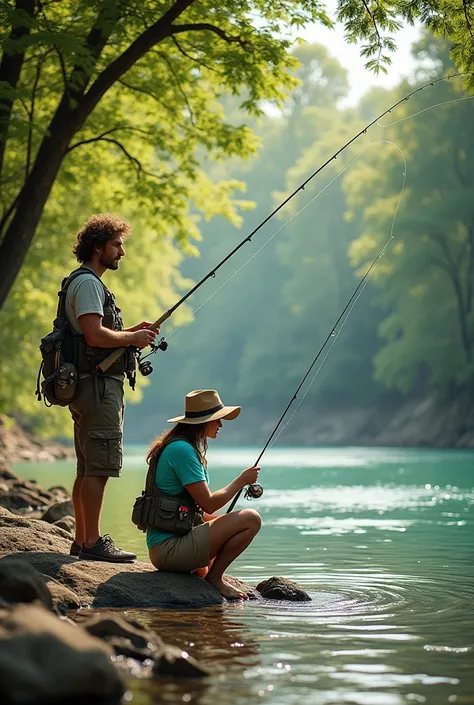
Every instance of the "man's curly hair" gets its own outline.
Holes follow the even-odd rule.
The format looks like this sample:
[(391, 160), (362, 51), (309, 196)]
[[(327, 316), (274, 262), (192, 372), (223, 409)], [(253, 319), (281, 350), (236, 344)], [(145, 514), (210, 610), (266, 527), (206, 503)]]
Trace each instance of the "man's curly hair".
[(103, 247), (108, 241), (117, 236), (128, 237), (131, 232), (131, 224), (127, 221), (111, 214), (106, 213), (92, 216), (77, 234), (76, 241), (72, 251), (80, 263), (91, 261), (95, 247)]

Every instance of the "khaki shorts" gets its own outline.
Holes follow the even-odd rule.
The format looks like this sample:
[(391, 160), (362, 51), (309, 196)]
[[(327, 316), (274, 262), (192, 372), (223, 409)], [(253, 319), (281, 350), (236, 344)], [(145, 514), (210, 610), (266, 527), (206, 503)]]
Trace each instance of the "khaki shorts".
[(149, 551), (150, 559), (154, 566), (160, 570), (172, 572), (190, 572), (198, 568), (202, 568), (208, 565), (210, 558), (210, 538), (209, 523), (205, 522), (184, 535), (177, 535), (155, 545)]
[(124, 399), (123, 380), (105, 376), (85, 377), (79, 381), (79, 394), (69, 407), (74, 423), (74, 438), (77, 461), (77, 475), (84, 476), (119, 477), (122, 465), (122, 447), (123, 425)]

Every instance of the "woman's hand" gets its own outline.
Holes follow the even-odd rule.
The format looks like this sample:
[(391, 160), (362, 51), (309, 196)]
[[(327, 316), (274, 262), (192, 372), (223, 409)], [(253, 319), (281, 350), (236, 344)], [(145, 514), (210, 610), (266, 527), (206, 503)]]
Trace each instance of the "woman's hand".
[(241, 481), (241, 487), (253, 484), (258, 481), (258, 472), (260, 471), (260, 467), (254, 466), (244, 470), (239, 476), (239, 480)]

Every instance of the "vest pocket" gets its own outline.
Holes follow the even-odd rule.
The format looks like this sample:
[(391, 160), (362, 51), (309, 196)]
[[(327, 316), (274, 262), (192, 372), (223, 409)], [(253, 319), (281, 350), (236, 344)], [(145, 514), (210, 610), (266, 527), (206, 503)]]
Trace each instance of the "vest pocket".
[(120, 470), (122, 466), (122, 434), (119, 430), (95, 429), (89, 431), (87, 442), (89, 447), (87, 454), (90, 460), (90, 466), (99, 470)]

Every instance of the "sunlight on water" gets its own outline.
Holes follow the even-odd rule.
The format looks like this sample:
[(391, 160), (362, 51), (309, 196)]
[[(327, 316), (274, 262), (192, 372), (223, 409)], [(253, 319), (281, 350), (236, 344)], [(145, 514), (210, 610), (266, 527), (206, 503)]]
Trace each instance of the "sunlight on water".
[[(264, 457), (260, 479), (266, 491), (259, 501), (238, 504), (259, 509), (264, 523), (261, 533), (230, 572), (253, 584), (272, 575), (283, 575), (298, 582), (312, 597), (311, 603), (252, 602), (192, 612), (163, 610), (131, 611), (127, 614), (155, 629), (163, 638), (185, 649), (211, 668), (214, 676), (202, 683), (166, 679), (130, 682), (126, 701), (136, 705), (150, 705), (155, 702), (239, 705), (262, 702), (278, 705), (409, 705), (413, 703), (474, 705), (474, 452), (462, 451), (344, 448), (340, 449), (272, 448)], [(109, 482), (102, 525), (122, 546), (136, 551), (142, 559), (147, 559), (143, 536), (129, 522), (131, 503), (143, 484), (145, 447), (128, 448), (122, 480)], [(223, 487), (241, 469), (254, 463), (260, 449), (227, 449), (210, 450), (209, 461), (212, 488)], [(46, 485), (61, 483), (71, 486), (75, 470), (70, 462), (51, 465), (17, 465), (17, 471)]]

